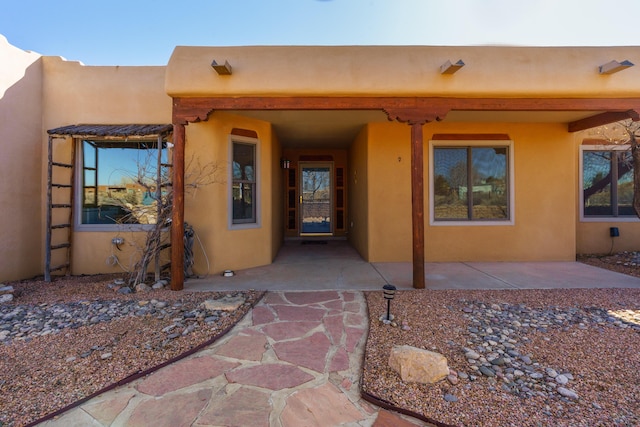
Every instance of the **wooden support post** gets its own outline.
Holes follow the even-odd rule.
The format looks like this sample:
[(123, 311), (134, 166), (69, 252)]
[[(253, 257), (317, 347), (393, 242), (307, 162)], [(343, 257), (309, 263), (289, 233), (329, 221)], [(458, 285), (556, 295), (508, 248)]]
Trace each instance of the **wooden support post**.
[(390, 119), (411, 125), (411, 178), (412, 216), (413, 288), (420, 289), (425, 289), (425, 246), (424, 223), (425, 219), (424, 210), (424, 169), (423, 146), (423, 124), (444, 119), (450, 108), (442, 106), (430, 109), (414, 108), (387, 108), (383, 109)]
[(423, 150), (423, 123), (411, 123), (411, 177), (412, 199), (412, 225), (413, 247), (413, 287), (417, 289), (425, 289), (425, 270), (424, 266), (425, 260), (424, 219), (424, 173)]
[(185, 125), (180, 123), (174, 123), (173, 140), (173, 157), (172, 192), (173, 196), (172, 203), (171, 246), (171, 290), (182, 290), (184, 286), (184, 194), (185, 186), (184, 182), (185, 164)]

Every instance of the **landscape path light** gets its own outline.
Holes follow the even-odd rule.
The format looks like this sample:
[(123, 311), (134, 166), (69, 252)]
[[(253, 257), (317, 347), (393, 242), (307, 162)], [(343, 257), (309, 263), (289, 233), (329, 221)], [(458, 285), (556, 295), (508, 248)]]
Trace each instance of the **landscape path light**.
[(389, 284), (385, 284), (383, 287), (383, 293), (384, 297), (387, 301), (387, 310), (386, 321), (391, 322), (390, 308), (391, 300), (393, 300), (396, 292), (396, 287), (393, 285)]

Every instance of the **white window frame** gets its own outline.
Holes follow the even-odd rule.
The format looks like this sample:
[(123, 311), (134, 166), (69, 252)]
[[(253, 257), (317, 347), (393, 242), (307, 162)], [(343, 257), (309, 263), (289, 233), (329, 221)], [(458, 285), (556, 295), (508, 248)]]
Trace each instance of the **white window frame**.
[(597, 217), (584, 215), (584, 151), (626, 151), (630, 150), (630, 144), (619, 145), (621, 144), (611, 145), (606, 145), (581, 145), (579, 152), (579, 208), (580, 222), (608, 222), (640, 222), (640, 218), (633, 216), (603, 216)]
[[(154, 230), (155, 224), (86, 224), (82, 223), (82, 214), (83, 208), (82, 204), (83, 196), (83, 185), (84, 161), (83, 142), (92, 138), (74, 138), (73, 143), (76, 144), (76, 154), (74, 184), (74, 210), (73, 214), (74, 218), (74, 231), (85, 232), (138, 232), (136, 231), (144, 232)], [(93, 138), (95, 140), (100, 142), (101, 138)]]
[[(429, 163), (428, 167), (429, 173), (428, 177), (429, 181), (429, 226), (435, 226), (515, 226), (515, 173), (514, 150), (514, 144), (512, 140), (429, 140)], [(508, 189), (509, 218), (504, 220), (500, 219), (492, 220), (475, 220), (463, 219), (454, 221), (450, 220), (435, 220), (435, 182), (434, 149), (441, 147), (499, 147), (503, 146), (508, 148), (508, 163), (507, 167), (509, 176), (508, 181), (509, 188)]]
[[(261, 145), (259, 139), (255, 138), (236, 135), (229, 135), (228, 146), (228, 171), (227, 175), (228, 179), (227, 192), (228, 190), (227, 206), (228, 230), (237, 230), (261, 228), (261, 177), (260, 173)], [(234, 143), (249, 144), (254, 145), (255, 151), (255, 204), (255, 222), (237, 223), (233, 223), (233, 147)]]

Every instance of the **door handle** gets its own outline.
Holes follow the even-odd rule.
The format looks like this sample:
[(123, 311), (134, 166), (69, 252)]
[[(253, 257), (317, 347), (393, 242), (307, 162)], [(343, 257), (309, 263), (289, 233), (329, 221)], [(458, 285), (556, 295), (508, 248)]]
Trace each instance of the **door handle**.
[(301, 195), (299, 196), (300, 202), (301, 205), (303, 202), (303, 196)]

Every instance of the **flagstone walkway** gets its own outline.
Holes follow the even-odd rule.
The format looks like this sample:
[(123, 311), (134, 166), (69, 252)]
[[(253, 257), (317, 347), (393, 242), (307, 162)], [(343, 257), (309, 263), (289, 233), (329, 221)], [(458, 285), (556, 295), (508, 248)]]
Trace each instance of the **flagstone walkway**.
[(406, 427), (421, 425), (418, 421), (401, 418), (396, 414), (378, 408), (362, 400), (359, 393), (362, 360), (368, 325), (366, 306), (363, 293), (355, 291), (319, 291), (315, 292), (271, 292), (239, 323), (225, 337), (196, 354), (161, 369), (150, 375), (97, 397), (55, 419), (42, 423), (43, 427), (94, 427), (114, 426), (141, 427), (214, 426), (327, 427), (331, 426), (374, 427)]

